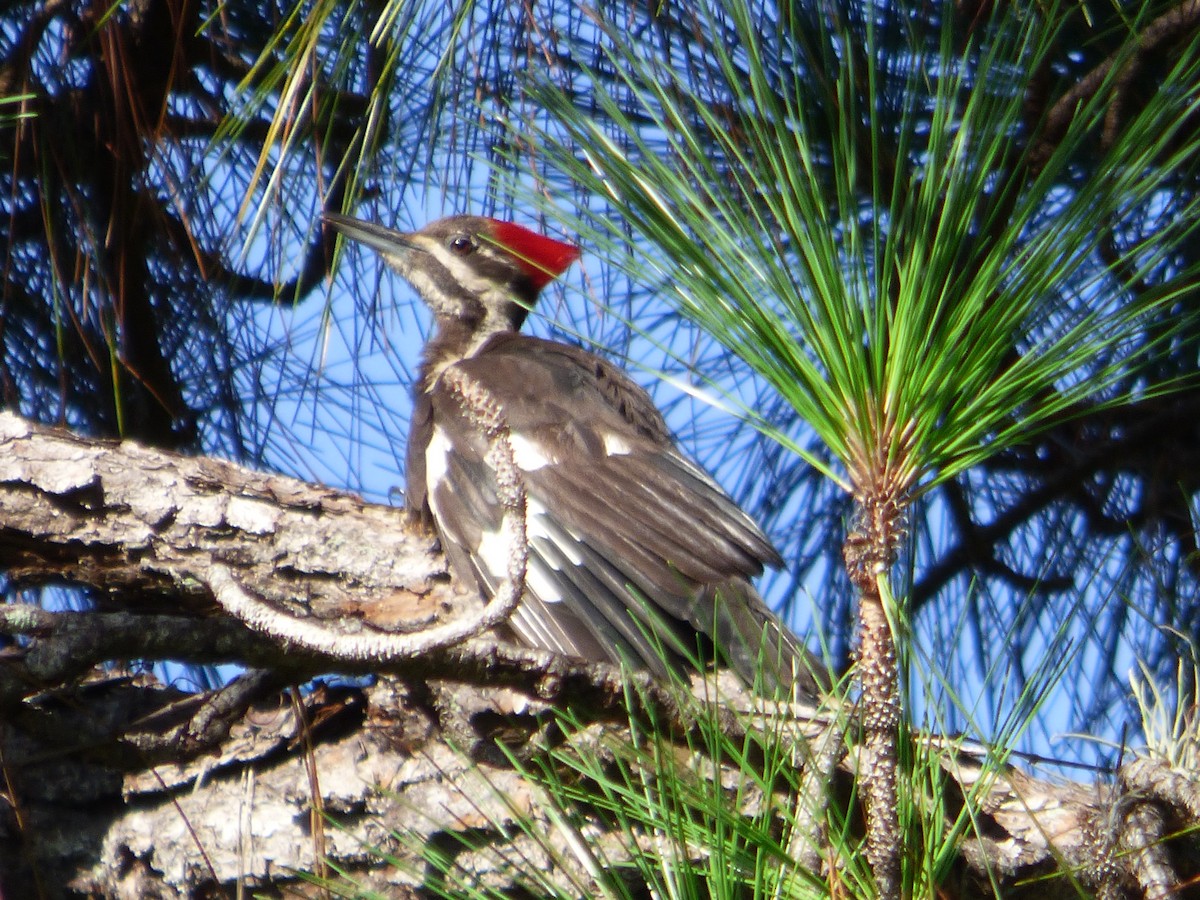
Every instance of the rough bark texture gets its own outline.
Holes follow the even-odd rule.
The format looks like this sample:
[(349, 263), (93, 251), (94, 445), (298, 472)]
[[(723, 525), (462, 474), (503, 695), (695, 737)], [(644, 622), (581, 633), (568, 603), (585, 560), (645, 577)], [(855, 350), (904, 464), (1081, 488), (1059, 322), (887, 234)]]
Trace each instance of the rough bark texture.
[(898, 798), (899, 760), (898, 743), (901, 720), (896, 647), (879, 582), (892, 570), (903, 533), (902, 479), (890, 477), (886, 461), (862, 466), (863, 484), (855, 489), (856, 525), (847, 536), (842, 550), (847, 573), (858, 594), (858, 632), (857, 673), (861, 694), (860, 709), (863, 749), (859, 774), (860, 789), (865, 801), (866, 832), (865, 853), (873, 874), (876, 891), (881, 900), (902, 900), (902, 863), (906, 850), (906, 836), (901, 826)]
[[(529, 758), (562, 738), (547, 710), (567, 703), (588, 726), (573, 741), (627, 728), (625, 685), (613, 669), (498, 646), (484, 637), (414, 656), (382, 650), (372, 659), (292, 646), (254, 632), (223, 614), (213, 582), (231, 573), (239, 591), (291, 620), (327, 626), (331, 633), (388, 635), (445, 621), (471, 606), (453, 591), (431, 537), (410, 532), (402, 512), (366, 505), (353, 497), (217, 462), (86, 441), (0, 414), (0, 562), (17, 588), (67, 582), (91, 588), (94, 608), (51, 612), (30, 603), (0, 606), (0, 703), (0, 892), (5, 898), (74, 896), (133, 897), (227, 896), (242, 888), (319, 894), (293, 873), (320, 872), (326, 859), (387, 896), (418, 896), (435, 875), (420, 853), (434, 848), (498, 889), (537, 869), (572, 896), (587, 892), (591, 877), (570, 851), (555, 858), (522, 832), (497, 827), (527, 814), (544, 836), (557, 834), (538, 789), (514, 772), (499, 744)], [(1200, 793), (1193, 776), (1153, 760), (1136, 760), (1111, 784), (1053, 784), (1012, 769), (988, 777), (970, 757), (944, 752), (951, 809), (971, 796), (977, 824), (944, 888), (944, 896), (993, 896), (995, 883), (1009, 896), (1078, 896), (1078, 890), (1112, 896), (1188, 896), (1200, 871)], [(841, 717), (799, 712), (794, 726), (817, 756), (814, 772), (830, 769), (834, 802), (845, 801), (860, 757)], [(111, 666), (113, 660), (166, 658), (195, 662), (239, 661), (253, 668), (221, 689), (189, 694)], [(692, 725), (668, 694), (643, 679), (635, 695), (684, 735)], [(599, 859), (617, 862), (630, 851), (602, 819), (580, 809)], [(378, 673), (372, 687), (331, 683), (300, 695), (280, 688), (322, 672), (361, 673)], [(728, 732), (746, 727), (744, 718), (729, 716)], [(827, 752), (833, 732), (845, 752)]]
[(898, 771), (897, 734), (901, 713), (897, 687), (896, 654), (891, 632), (878, 589), (859, 595), (859, 626), (860, 638), (858, 669), (862, 693), (861, 712), (863, 747), (860, 781), (866, 803), (866, 854), (874, 875), (876, 888), (882, 900), (901, 900), (901, 862), (904, 850), (904, 836), (900, 828), (898, 812)]

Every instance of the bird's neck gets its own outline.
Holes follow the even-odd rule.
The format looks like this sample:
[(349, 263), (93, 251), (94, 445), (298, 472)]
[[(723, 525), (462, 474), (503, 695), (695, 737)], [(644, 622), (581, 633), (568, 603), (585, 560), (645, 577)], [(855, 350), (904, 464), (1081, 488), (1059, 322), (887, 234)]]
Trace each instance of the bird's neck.
[(438, 380), (448, 367), (477, 354), (487, 341), (495, 335), (517, 331), (520, 325), (507, 318), (485, 317), (475, 321), (458, 318), (438, 319), (435, 323), (435, 332), (425, 346), (419, 371), (418, 385), (421, 392), (426, 393), (432, 391)]
[(414, 281), (426, 304), (434, 312), (434, 333), (424, 349), (420, 371), (419, 389), (423, 392), (431, 391), (445, 370), (460, 361), (474, 356), (494, 335), (519, 331), (538, 295), (538, 290), (527, 277), (519, 276), (491, 279), (475, 279), (484, 283), (470, 291), (463, 286), (468, 280), (460, 273), (449, 290), (443, 285), (428, 284), (423, 292)]

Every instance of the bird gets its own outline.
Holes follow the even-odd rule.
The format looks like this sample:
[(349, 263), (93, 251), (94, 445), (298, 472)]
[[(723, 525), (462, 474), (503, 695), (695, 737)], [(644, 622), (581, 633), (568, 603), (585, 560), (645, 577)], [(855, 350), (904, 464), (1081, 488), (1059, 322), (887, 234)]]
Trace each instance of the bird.
[(722, 662), (758, 692), (811, 701), (829, 684), (821, 665), (774, 615), (751, 583), (765, 568), (784, 561), (761, 529), (702, 468), (682, 453), (650, 396), (614, 363), (580, 346), (520, 333), (541, 291), (581, 257), (579, 247), (511, 222), (474, 215), (447, 216), (410, 233), (327, 211), (322, 219), (344, 237), (372, 249), (413, 288), (433, 315), (433, 327), (412, 386), (413, 409), (406, 453), (406, 505), (419, 523), (436, 533), (454, 576), (489, 598), (508, 573), (498, 539), (503, 511), (485, 437), (464, 409), (446, 373), (464, 376), (500, 410), (525, 497), (527, 556), (524, 590), (502, 635), (525, 645), (588, 660), (626, 664), (662, 676), (687, 669), (689, 662)]

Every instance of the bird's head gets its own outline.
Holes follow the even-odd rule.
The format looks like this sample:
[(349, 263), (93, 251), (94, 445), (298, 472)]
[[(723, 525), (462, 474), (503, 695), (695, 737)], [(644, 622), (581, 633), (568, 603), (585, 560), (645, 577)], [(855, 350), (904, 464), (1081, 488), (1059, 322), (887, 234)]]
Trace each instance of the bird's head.
[(518, 329), (541, 290), (580, 257), (580, 251), (574, 245), (551, 238), (516, 224), (486, 217), (460, 215), (440, 219), (417, 231), (405, 233), (353, 218), (326, 212), (323, 219), (347, 237), (380, 252), (386, 263), (410, 282), (443, 327), (452, 323), (476, 333)]

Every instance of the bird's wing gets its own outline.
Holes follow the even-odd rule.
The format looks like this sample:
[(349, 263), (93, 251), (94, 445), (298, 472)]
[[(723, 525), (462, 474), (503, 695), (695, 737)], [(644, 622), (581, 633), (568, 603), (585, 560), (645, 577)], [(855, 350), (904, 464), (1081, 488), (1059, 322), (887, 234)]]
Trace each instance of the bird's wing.
[[(527, 496), (528, 566), (526, 595), (511, 624), (521, 637), (535, 645), (593, 659), (633, 655), (634, 661), (658, 669), (662, 655), (656, 640), (682, 640), (681, 650), (695, 652), (694, 630), (719, 639), (732, 632), (745, 643), (769, 614), (747, 581), (780, 558), (760, 529), (705, 472), (678, 451), (650, 397), (615, 367), (583, 349), (507, 333), (490, 340), (479, 353), (454, 365), (502, 409)], [(493, 590), (507, 569), (493, 475), (485, 461), (486, 441), (443, 380), (431, 391), (433, 433), (426, 456), (428, 502), (456, 572), (474, 577), (485, 590)], [(714, 610), (716, 592), (730, 595), (723, 600)], [(661, 615), (669, 627), (649, 621)]]

